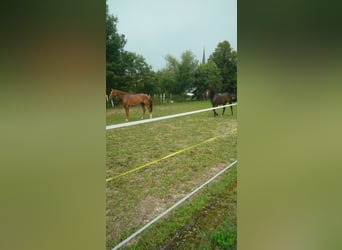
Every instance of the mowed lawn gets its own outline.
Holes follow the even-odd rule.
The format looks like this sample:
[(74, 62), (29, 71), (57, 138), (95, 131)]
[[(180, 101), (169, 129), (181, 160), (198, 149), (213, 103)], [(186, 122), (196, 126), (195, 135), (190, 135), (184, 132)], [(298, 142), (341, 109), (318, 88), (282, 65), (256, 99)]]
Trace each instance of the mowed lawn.
[[(107, 249), (111, 248), (151, 220), (222, 169), (237, 158), (237, 123), (236, 116), (237, 106), (234, 106), (234, 115), (232, 116), (228, 107), (224, 116), (214, 117), (212, 111), (176, 118), (107, 131), (106, 178), (115, 178), (107, 182), (106, 191), (106, 219)], [(191, 222), (193, 227), (193, 220), (206, 211), (208, 203), (215, 207), (222, 207), (220, 200), (222, 195), (231, 197), (232, 202), (226, 205), (233, 208), (229, 213), (236, 208), (236, 166), (222, 177), (222, 184), (212, 184), (218, 187), (201, 192), (177, 210), (182, 211), (182, 215), (175, 215), (179, 219), (173, 220), (173, 215), (169, 215), (155, 226), (145, 232), (125, 247), (136, 249), (154, 249), (162, 246), (174, 248), (177, 244), (177, 240), (173, 235), (177, 232), (184, 232), (184, 228)], [(210, 107), (209, 101), (195, 101), (189, 102), (155, 105), (152, 117), (157, 117), (196, 110)], [(107, 110), (107, 125), (124, 122), (125, 116), (122, 106)], [(140, 120), (141, 112), (141, 106), (130, 109), (130, 121)], [(210, 235), (203, 229), (202, 233), (197, 235), (198, 241), (206, 235)], [(160, 159), (175, 152), (179, 153), (165, 159)], [(211, 209), (211, 218), (215, 218), (215, 209)], [(196, 247), (197, 242), (193, 242), (191, 247)], [(228, 220), (229, 224), (230, 228), (233, 220)], [(221, 114), (222, 108), (216, 111)], [(159, 234), (156, 238), (156, 227)], [(207, 248), (209, 243), (203, 243)], [(134, 169), (143, 167), (135, 172)], [(235, 212), (230, 216), (236, 217)], [(155, 164), (145, 165), (152, 162)], [(145, 117), (148, 118), (148, 112)]]

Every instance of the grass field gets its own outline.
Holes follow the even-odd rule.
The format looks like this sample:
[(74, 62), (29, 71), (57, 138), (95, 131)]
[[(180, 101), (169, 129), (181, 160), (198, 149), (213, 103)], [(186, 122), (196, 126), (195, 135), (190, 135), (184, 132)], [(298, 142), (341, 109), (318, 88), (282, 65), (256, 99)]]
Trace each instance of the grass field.
[[(212, 111), (161, 121), (107, 131), (106, 178), (115, 177), (123, 173), (127, 174), (107, 182), (106, 193), (107, 204), (106, 215), (107, 249), (110, 249), (200, 185), (221, 170), (229, 163), (236, 159), (237, 136), (236, 107), (233, 117), (227, 108), (225, 115), (214, 118)], [(236, 165), (214, 183), (210, 185), (163, 219), (156, 223), (125, 247), (131, 249), (228, 249), (236, 247)], [(211, 107), (208, 101), (188, 102), (158, 105), (154, 106), (153, 117), (161, 116), (201, 109)], [(124, 122), (125, 117), (123, 107), (107, 110), (107, 125)], [(141, 107), (131, 108), (130, 121), (139, 120), (141, 115)], [(165, 156), (191, 146), (195, 147), (163, 160), (159, 160)], [(126, 172), (157, 160), (157, 162), (131, 173)], [(219, 108), (218, 113), (223, 111)]]

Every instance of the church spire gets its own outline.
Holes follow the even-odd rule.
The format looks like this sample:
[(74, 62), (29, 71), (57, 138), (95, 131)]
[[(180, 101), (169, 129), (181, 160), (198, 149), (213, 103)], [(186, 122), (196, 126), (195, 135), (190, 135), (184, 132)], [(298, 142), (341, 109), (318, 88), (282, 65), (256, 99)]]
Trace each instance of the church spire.
[(205, 54), (205, 47), (203, 47), (203, 51), (202, 64), (205, 64), (206, 63)]

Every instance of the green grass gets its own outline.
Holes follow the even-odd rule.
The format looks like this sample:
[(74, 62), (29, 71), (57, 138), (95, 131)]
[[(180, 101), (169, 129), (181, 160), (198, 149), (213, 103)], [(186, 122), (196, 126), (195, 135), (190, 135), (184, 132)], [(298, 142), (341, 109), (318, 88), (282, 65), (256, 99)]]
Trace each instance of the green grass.
[(138, 242), (123, 249), (210, 249), (233, 249), (236, 245), (236, 165), (212, 184), (202, 190), (192, 198), (177, 209), (164, 219), (153, 225), (142, 234)]
[[(214, 118), (212, 111), (197, 114), (173, 119), (107, 131), (107, 145), (106, 178), (112, 177), (163, 157), (169, 154), (218, 136), (215, 140), (200, 145), (175, 156), (158, 162), (141, 170), (125, 175), (107, 183), (106, 193), (107, 205), (106, 209), (107, 245), (109, 249), (127, 237), (198, 186), (215, 174), (230, 162), (236, 159), (236, 126), (236, 107), (234, 107), (234, 113), (232, 117), (228, 108), (224, 116)], [(212, 191), (211, 187), (197, 196), (198, 202), (188, 202), (175, 211), (180, 219), (165, 225), (165, 220), (155, 225), (158, 229), (158, 237), (144, 236), (154, 242), (143, 241), (144, 235), (134, 241), (134, 249), (154, 249), (153, 247), (166, 244), (175, 232), (182, 229), (186, 224), (203, 211), (208, 203), (213, 202), (220, 192)], [(210, 107), (209, 102), (190, 102), (158, 105), (154, 106), (154, 117), (190, 111)], [(107, 109), (107, 124), (119, 123), (124, 121), (124, 112), (122, 108)], [(131, 120), (139, 120), (140, 108), (132, 111)], [(210, 234), (206, 240), (212, 244)], [(233, 183), (236, 179), (233, 174), (233, 179), (228, 183)], [(226, 185), (227, 181), (223, 181), (222, 186)], [(222, 113), (221, 109), (217, 112)]]
[(234, 232), (226, 231), (216, 231), (212, 233), (210, 237), (211, 241), (219, 247), (226, 249), (233, 247), (236, 243), (236, 235)]

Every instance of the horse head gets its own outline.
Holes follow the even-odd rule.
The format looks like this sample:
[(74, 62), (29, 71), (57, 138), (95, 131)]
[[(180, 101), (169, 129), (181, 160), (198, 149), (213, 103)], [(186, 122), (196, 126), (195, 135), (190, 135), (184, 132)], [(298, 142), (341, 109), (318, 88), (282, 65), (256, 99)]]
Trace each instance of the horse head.
[(205, 93), (206, 97), (210, 99), (212, 99), (215, 95), (216, 93), (211, 89), (207, 89)]
[(113, 100), (113, 98), (117, 95), (117, 91), (114, 89), (112, 87), (109, 95), (109, 100)]

